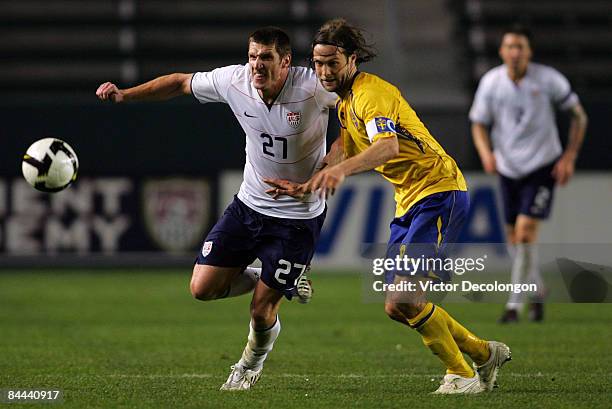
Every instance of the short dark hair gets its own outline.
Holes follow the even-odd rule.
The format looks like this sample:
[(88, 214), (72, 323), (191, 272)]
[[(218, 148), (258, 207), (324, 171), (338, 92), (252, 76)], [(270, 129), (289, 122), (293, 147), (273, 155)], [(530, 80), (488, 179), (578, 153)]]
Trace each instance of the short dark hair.
[(507, 34), (513, 34), (522, 36), (526, 37), (530, 44), (531, 44), (532, 40), (532, 33), (530, 29), (526, 26), (520, 23), (514, 23), (508, 27), (503, 30), (501, 38), (503, 39), (503, 37)]
[(278, 27), (273, 26), (269, 26), (258, 29), (249, 35), (248, 39), (249, 43), (254, 42), (266, 45), (273, 45), (281, 58), (292, 53), (290, 39), (287, 33)]
[(363, 30), (357, 28), (351, 25), (343, 18), (338, 18), (327, 21), (323, 24), (315, 35), (311, 48), (311, 60), (312, 58), (312, 52), (317, 44), (332, 45), (343, 49), (344, 53), (347, 57), (355, 53), (357, 56), (356, 64), (369, 61), (376, 57), (376, 51), (372, 44), (368, 44), (364, 39)]

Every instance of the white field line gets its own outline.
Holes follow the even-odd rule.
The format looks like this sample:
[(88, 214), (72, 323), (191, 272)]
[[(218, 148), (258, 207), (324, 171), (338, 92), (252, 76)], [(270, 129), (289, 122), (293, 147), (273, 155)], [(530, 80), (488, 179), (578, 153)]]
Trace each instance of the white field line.
[[(167, 378), (210, 378), (214, 375), (207, 373), (203, 373), (201, 374), (152, 374), (148, 375), (144, 374), (116, 374), (106, 375), (107, 376), (113, 378), (144, 378), (148, 379)], [(105, 375), (100, 375), (104, 377)]]
[[(307, 381), (311, 378), (363, 379), (373, 378), (377, 379), (398, 378), (420, 378), (441, 379), (444, 375), (439, 373), (433, 374), (375, 374), (371, 375), (350, 373), (346, 374), (302, 374), (288, 373), (274, 374), (267, 373), (263, 376), (267, 378), (302, 378)], [(184, 374), (119, 374), (101, 375), (101, 377), (122, 378), (166, 379), (167, 378), (212, 378), (220, 375), (208, 373), (195, 373), (191, 374), (188, 373)], [(520, 378), (530, 378), (551, 377), (558, 376), (558, 374), (548, 373), (521, 373), (503, 372), (502, 376), (506, 376)], [(605, 374), (608, 376), (612, 376), (612, 374)]]

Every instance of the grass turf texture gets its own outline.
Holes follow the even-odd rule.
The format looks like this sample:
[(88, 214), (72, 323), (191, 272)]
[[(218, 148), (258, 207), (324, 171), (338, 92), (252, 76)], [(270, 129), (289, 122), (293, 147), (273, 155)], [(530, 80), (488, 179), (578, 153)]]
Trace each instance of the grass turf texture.
[(281, 311), (282, 331), (258, 384), (249, 392), (224, 392), (217, 390), (228, 376), (229, 366), (238, 360), (247, 337), (249, 296), (204, 303), (191, 299), (188, 290), (189, 275), (171, 271), (137, 272), (95, 270), (87, 272), (56, 271), (32, 272), (0, 271), (0, 388), (62, 388), (66, 395), (61, 407), (95, 408), (208, 407), (220, 408), (295, 407), (364, 407), (473, 408), (539, 407), (548, 408), (609, 407), (612, 359), (609, 350), (612, 328), (612, 305), (548, 305), (545, 324), (496, 325), (502, 306), (487, 304), (445, 304), (448, 311), (478, 335), (510, 344), (514, 359), (503, 368), (499, 380), (501, 387), (492, 393), (475, 396), (433, 396), (428, 393), (436, 389), (444, 370), (439, 362), (422, 344), (417, 333), (386, 318), (381, 305), (364, 303), (360, 276), (314, 274), (316, 293), (311, 305), (284, 302)]

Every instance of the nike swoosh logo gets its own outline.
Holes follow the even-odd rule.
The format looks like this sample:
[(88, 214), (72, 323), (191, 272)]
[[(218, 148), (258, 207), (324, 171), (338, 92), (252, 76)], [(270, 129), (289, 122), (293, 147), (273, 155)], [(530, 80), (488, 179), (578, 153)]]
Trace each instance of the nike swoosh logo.
[(248, 117), (255, 118), (256, 118), (256, 116), (250, 115), (245, 111), (244, 110), (244, 115)]

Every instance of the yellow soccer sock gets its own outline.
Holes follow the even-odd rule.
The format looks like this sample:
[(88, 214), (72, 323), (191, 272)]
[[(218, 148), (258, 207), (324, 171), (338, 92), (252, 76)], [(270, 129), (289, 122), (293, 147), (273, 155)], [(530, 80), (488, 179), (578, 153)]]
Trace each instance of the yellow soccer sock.
[(489, 359), (490, 353), (487, 341), (484, 340), (477, 337), (454, 319), (442, 308), (436, 305), (436, 308), (443, 317), (452, 336), (459, 348), (462, 352), (467, 354), (477, 365), (482, 365)]
[(446, 374), (456, 374), (465, 377), (474, 377), (474, 370), (469, 366), (448, 328), (444, 315), (432, 303), (428, 303), (423, 310), (414, 318), (408, 320), (411, 327), (416, 329), (421, 335), (424, 343), (443, 363), (447, 369)]

